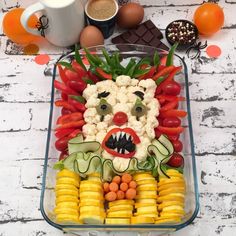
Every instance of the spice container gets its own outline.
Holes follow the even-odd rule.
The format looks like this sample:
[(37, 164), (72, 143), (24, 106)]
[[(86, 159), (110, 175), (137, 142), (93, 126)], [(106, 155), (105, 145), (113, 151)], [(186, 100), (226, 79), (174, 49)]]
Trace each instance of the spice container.
[(192, 22), (185, 20), (178, 20), (171, 22), (166, 28), (165, 34), (168, 42), (172, 45), (178, 42), (178, 49), (185, 49), (194, 44), (196, 41), (198, 37), (198, 32), (197, 28)]

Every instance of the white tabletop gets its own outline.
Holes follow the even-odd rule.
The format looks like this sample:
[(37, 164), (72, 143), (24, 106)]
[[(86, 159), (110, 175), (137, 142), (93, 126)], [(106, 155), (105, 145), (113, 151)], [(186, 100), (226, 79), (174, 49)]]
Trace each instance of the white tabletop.
[[(51, 64), (44, 66), (37, 65), (34, 61), (34, 56), (21, 55), (21, 49), (16, 45), (11, 43), (2, 33), (0, 39), (0, 157), (0, 236), (27, 235), (31, 236), (56, 235), (63, 235), (63, 233), (49, 225), (43, 218), (39, 209), (39, 204), (48, 122), (51, 85)], [(189, 70), (191, 103), (199, 186), (200, 192), (200, 211), (197, 217), (191, 225), (172, 235), (205, 236), (212, 236), (219, 235), (224, 236), (235, 235), (236, 227), (236, 122), (236, 0), (219, 0), (220, 5), (224, 8), (225, 16), (225, 25), (221, 31), (208, 39), (208, 44), (215, 44), (221, 47), (222, 55), (216, 59), (209, 59), (203, 49), (200, 59), (191, 60), (185, 57)], [(145, 8), (145, 19), (151, 19), (160, 29), (164, 29), (168, 23), (173, 20), (183, 18), (191, 20), (194, 10), (204, 1), (198, 0), (141, 0)], [(9, 0), (0, 2), (1, 14), (16, 6), (26, 6), (36, 1), (20, 1)], [(54, 47), (50, 45), (45, 45), (41, 48), (40, 53), (46, 52), (50, 55), (52, 60), (58, 58), (64, 49)]]

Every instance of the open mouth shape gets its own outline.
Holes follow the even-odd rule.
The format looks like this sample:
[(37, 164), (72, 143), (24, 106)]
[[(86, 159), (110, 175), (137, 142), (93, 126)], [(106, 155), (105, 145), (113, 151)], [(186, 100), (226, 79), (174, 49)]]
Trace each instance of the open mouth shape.
[(130, 158), (134, 156), (136, 149), (136, 144), (140, 143), (140, 140), (136, 133), (133, 129), (129, 128), (123, 128), (125, 129), (118, 128), (114, 128), (108, 132), (103, 141), (102, 146), (107, 152), (114, 156), (126, 158)]

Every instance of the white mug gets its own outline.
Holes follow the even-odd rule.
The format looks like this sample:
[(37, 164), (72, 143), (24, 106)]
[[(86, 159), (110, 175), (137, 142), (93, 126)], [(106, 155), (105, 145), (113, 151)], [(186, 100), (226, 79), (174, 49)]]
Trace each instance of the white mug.
[[(74, 44), (79, 42), (79, 37), (80, 33), (84, 26), (84, 8), (81, 0), (40, 0), (40, 1), (32, 5), (25, 9), (21, 17), (21, 24), (29, 33), (43, 36), (51, 43), (58, 46), (65, 47), (70, 46)], [(41, 16), (37, 25), (37, 29), (30, 28), (27, 23), (31, 15), (35, 14), (37, 12), (41, 12)]]

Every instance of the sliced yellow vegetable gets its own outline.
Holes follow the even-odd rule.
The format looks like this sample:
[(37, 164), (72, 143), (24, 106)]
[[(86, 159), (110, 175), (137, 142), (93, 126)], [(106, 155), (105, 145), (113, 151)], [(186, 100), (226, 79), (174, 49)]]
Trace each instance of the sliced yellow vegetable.
[(83, 223), (88, 224), (103, 224), (104, 220), (104, 217), (96, 215), (93, 215), (91, 212), (91, 215), (80, 215), (79, 220), (81, 220)]
[(84, 213), (91, 211), (92, 212), (93, 211), (97, 211), (104, 212), (104, 207), (94, 206), (80, 206), (80, 212), (81, 214)]
[(78, 208), (78, 203), (76, 202), (60, 202), (55, 206), (58, 208), (63, 207), (67, 207), (74, 208), (72, 207), (77, 208)]
[(116, 224), (120, 225), (123, 225), (130, 224), (130, 218), (106, 218), (105, 220), (105, 224), (113, 224), (118, 225)]
[(146, 213), (140, 213), (136, 212), (135, 214), (134, 212), (134, 216), (143, 216), (148, 217), (155, 218), (159, 215), (158, 214), (154, 212)]
[(134, 200), (130, 200), (126, 199), (128, 200), (125, 199), (123, 200), (118, 200), (111, 202), (109, 202), (109, 207), (111, 207), (117, 205), (134, 205)]
[(167, 219), (162, 219), (155, 221), (155, 224), (172, 223), (177, 223), (181, 222), (181, 219), (179, 218), (169, 218)]
[(133, 207), (138, 208), (147, 206), (151, 206), (155, 207), (158, 206), (154, 203), (135, 203), (135, 206)]
[(157, 197), (157, 201), (158, 203), (162, 203), (164, 201), (179, 201), (184, 202), (185, 198), (184, 194), (180, 193), (173, 193), (163, 196), (159, 196)]
[(61, 202), (74, 202), (79, 203), (79, 201), (77, 197), (76, 196), (68, 195), (61, 195), (63, 196), (58, 196), (56, 199), (56, 205)]
[(155, 199), (150, 199), (146, 198), (142, 199), (138, 199), (137, 198), (136, 203), (147, 203), (156, 204), (156, 196)]
[(62, 184), (68, 184), (73, 185), (77, 187), (79, 187), (79, 181), (74, 179), (75, 178), (66, 177), (62, 177), (58, 179), (57, 180), (57, 185)]
[(133, 210), (133, 206), (131, 205), (117, 205), (110, 207), (107, 211), (107, 212), (111, 212), (123, 210)]
[(131, 217), (131, 224), (153, 224), (155, 221), (153, 217), (139, 216), (133, 216), (135, 217)]
[(78, 223), (80, 222), (78, 216), (74, 215), (66, 214), (60, 214), (56, 215), (56, 221), (61, 222), (67, 222)]
[(69, 208), (61, 208), (63, 207), (59, 208), (56, 207), (54, 210), (54, 211), (56, 215), (63, 214), (67, 214), (74, 215), (78, 217), (79, 213), (78, 215), (78, 211), (77, 209)]
[(78, 189), (77, 191), (69, 189), (60, 189), (55, 191), (56, 197), (67, 195), (69, 195), (74, 196), (78, 198), (79, 194)]
[(180, 201), (166, 201), (164, 202), (159, 205), (158, 206), (158, 210), (160, 211), (165, 207), (176, 205), (183, 207), (184, 207), (184, 204), (182, 200), (182, 202)]
[(138, 186), (136, 190), (137, 190), (137, 192), (143, 191), (147, 191), (150, 190), (148, 191), (152, 190), (157, 191), (157, 185), (147, 184), (143, 185)]
[(104, 198), (102, 193), (89, 191), (82, 191), (84, 192), (80, 192), (80, 199), (96, 199), (103, 200)]
[(80, 192), (85, 191), (98, 192), (102, 194), (103, 194), (103, 191), (101, 187), (99, 186), (100, 187), (93, 185), (95, 186), (91, 186), (87, 185), (89, 186), (84, 185), (82, 186), (80, 186)]
[(80, 176), (74, 172), (70, 171), (66, 169), (63, 169), (63, 170), (57, 173), (56, 178), (58, 179), (62, 177), (69, 177), (73, 178), (78, 181), (80, 180)]
[(132, 210), (130, 211), (126, 210), (128, 211), (123, 210), (125, 211), (121, 211), (109, 212), (107, 215), (107, 217), (116, 218), (125, 218), (130, 217), (134, 214), (132, 214)]
[(69, 189), (77, 191), (78, 189), (78, 188), (71, 184), (56, 184), (55, 189), (55, 190), (64, 189)]
[(157, 181), (154, 179), (144, 179), (142, 180), (142, 179), (137, 182), (138, 186), (147, 185), (145, 184), (150, 184), (156, 186), (157, 186)]
[(180, 187), (185, 189), (185, 184), (183, 181), (181, 182), (174, 183), (164, 184), (157, 188), (159, 189), (157, 189), (160, 193), (160, 191), (171, 188), (176, 188)]
[(184, 195), (185, 191), (185, 188), (178, 187), (180, 188), (170, 188), (163, 190), (159, 192), (159, 196), (163, 196), (167, 195), (171, 193), (183, 193)]

